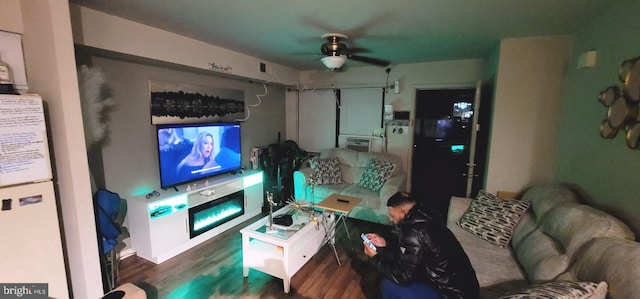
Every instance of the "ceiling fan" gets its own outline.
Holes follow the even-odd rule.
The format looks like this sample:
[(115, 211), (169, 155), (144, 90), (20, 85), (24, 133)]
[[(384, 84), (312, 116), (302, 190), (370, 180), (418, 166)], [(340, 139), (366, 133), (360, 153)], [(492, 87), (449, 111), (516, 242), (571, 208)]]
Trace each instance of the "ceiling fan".
[(358, 61), (384, 67), (389, 65), (391, 61), (355, 55), (353, 53), (366, 52), (366, 50), (361, 48), (348, 48), (346, 44), (340, 41), (345, 40), (349, 38), (344, 34), (336, 33), (328, 33), (321, 36), (328, 41), (321, 46), (321, 52), (326, 57), (321, 58), (321, 62), (328, 68), (334, 70), (341, 68), (347, 59)]

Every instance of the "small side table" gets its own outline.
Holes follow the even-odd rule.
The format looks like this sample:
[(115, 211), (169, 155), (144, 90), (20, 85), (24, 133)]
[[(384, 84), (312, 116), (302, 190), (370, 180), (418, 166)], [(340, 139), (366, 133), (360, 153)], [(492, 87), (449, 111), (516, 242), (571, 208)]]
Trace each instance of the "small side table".
[(321, 202), (315, 205), (315, 207), (323, 210), (323, 215), (327, 212), (338, 215), (338, 218), (334, 221), (322, 221), (326, 233), (325, 238), (332, 248), (338, 264), (341, 267), (341, 263), (336, 251), (335, 242), (335, 235), (337, 227), (342, 220), (343, 227), (344, 227), (348, 237), (350, 236), (345, 219), (355, 206), (356, 206), (361, 202), (361, 198), (336, 194), (332, 194)]

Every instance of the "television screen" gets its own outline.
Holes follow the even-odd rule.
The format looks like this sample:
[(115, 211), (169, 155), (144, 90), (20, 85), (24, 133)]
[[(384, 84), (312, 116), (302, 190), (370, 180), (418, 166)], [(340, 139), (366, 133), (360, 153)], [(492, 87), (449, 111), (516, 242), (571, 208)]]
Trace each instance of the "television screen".
[(177, 124), (157, 126), (158, 151), (161, 187), (166, 188), (224, 173), (235, 171), (241, 168), (240, 125), (235, 123), (213, 123), (209, 124)]

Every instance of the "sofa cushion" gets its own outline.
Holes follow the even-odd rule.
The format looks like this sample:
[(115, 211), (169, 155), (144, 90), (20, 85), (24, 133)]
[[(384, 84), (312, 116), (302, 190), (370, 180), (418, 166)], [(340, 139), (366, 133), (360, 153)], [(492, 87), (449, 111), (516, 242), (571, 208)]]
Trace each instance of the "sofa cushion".
[(500, 299), (514, 299), (537, 298), (573, 299), (605, 299), (607, 292), (607, 283), (603, 281), (599, 283), (589, 282), (584, 282), (562, 281), (558, 280), (549, 282), (539, 285), (534, 286), (523, 291), (500, 297)]
[(546, 210), (543, 216), (538, 221), (534, 230), (525, 236), (519, 235), (512, 245), (517, 254), (518, 259), (527, 273), (529, 280), (533, 283), (546, 281), (554, 279), (566, 271), (576, 251), (587, 242), (595, 237), (608, 236), (624, 238), (633, 238), (631, 231), (618, 220), (602, 211), (585, 205), (574, 203), (566, 203)]
[(385, 182), (391, 175), (396, 167), (394, 163), (372, 159), (369, 162), (362, 175), (358, 184), (359, 187), (363, 187), (371, 189), (375, 192), (379, 192)]
[[(349, 185), (341, 191), (341, 195), (351, 196), (361, 198), (361, 202), (357, 206), (373, 209), (377, 209), (381, 207), (382, 203), (378, 194), (378, 193), (368, 188), (360, 187), (356, 185)], [(386, 203), (384, 207), (386, 209)]]
[(521, 219), (514, 230), (512, 238), (512, 246), (516, 251), (521, 242), (538, 227), (537, 221), (549, 210), (565, 203), (574, 203), (578, 202), (576, 195), (569, 189), (561, 185), (550, 183), (544, 183), (532, 186), (524, 193), (523, 200), (528, 200), (531, 204), (530, 208)]
[(520, 218), (526, 211), (529, 208), (530, 202), (522, 200), (507, 200), (499, 199), (494, 195), (481, 190), (476, 198), (472, 202), (469, 208), (464, 214), (458, 222), (458, 225), (464, 229), (491, 243), (504, 247), (508, 244), (512, 236), (513, 230)]
[(585, 243), (596, 237), (615, 237), (634, 240), (634, 236), (630, 229), (620, 221), (612, 216), (602, 211), (589, 206), (575, 203), (569, 203), (557, 207), (548, 211), (546, 215), (539, 221), (538, 226), (548, 235), (562, 244), (566, 253), (571, 256)]
[(523, 240), (535, 230), (537, 229), (537, 226), (535, 217), (531, 211), (531, 207), (522, 217), (514, 229), (513, 234), (511, 241), (511, 245), (515, 250), (519, 247)]
[(570, 257), (564, 253), (564, 249), (562, 245), (542, 232), (540, 229), (535, 230), (514, 248), (516, 251), (518, 259), (527, 274), (528, 278), (531, 283), (537, 283), (549, 281), (554, 279), (567, 270), (570, 262)]
[(338, 184), (334, 185), (319, 185), (315, 188), (314, 193), (314, 199), (313, 199), (316, 204), (328, 197), (334, 194), (342, 194), (344, 190), (350, 186), (352, 185), (350, 184)]
[(342, 175), (340, 169), (340, 165), (337, 157), (332, 157), (330, 158), (314, 158), (310, 160), (310, 165), (314, 172), (313, 177), (316, 183), (320, 185), (325, 184), (342, 184)]
[(607, 281), (608, 285), (608, 298), (615, 299), (640, 298), (640, 289), (638, 286), (638, 279), (640, 275), (640, 243), (624, 239), (605, 237), (595, 238), (584, 245), (575, 255), (575, 261), (570, 268), (569, 271), (561, 276), (569, 279), (573, 279), (587, 281)]
[(359, 152), (349, 149), (333, 148), (335, 149), (326, 150), (320, 153), (320, 158), (329, 158), (333, 157), (337, 158), (340, 164), (340, 169), (342, 177), (342, 182), (352, 184), (357, 182), (354, 178), (354, 172), (356, 169), (356, 164), (359, 156)]
[(395, 174), (401, 171), (401, 166), (402, 160), (397, 156), (386, 153), (372, 152), (362, 152), (358, 154), (358, 158), (355, 164), (356, 167), (364, 168), (368, 165), (370, 160), (376, 160), (380, 161), (389, 162), (396, 165), (392, 174)]
[(526, 190), (522, 199), (531, 202), (531, 209), (538, 219), (543, 216), (545, 212), (556, 206), (566, 203), (578, 203), (577, 195), (568, 188), (558, 184), (550, 183), (541, 183), (543, 184), (538, 184)]
[(522, 289), (530, 285), (512, 250), (508, 247), (503, 248), (482, 240), (475, 235), (453, 223), (449, 222), (448, 227), (462, 246), (470, 261), (475, 271), (481, 289), (482, 298), (496, 298), (503, 294), (511, 293)]
[(365, 169), (368, 165), (371, 160), (375, 160), (393, 163), (396, 166), (390, 175), (394, 175), (401, 172), (401, 167), (402, 161), (399, 157), (385, 153), (371, 152), (361, 152), (358, 156), (356, 163), (354, 164), (353, 175), (354, 183), (358, 183)]

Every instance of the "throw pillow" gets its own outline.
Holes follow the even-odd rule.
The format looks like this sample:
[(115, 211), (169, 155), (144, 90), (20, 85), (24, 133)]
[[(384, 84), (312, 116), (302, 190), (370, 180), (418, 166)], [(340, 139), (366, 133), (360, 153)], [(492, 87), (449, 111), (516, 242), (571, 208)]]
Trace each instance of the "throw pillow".
[(602, 299), (606, 298), (608, 286), (606, 282), (595, 283), (591, 282), (556, 281), (551, 281), (528, 289), (524, 291), (501, 297), (499, 299), (513, 299), (536, 298), (580, 299)]
[(522, 200), (507, 200), (501, 199), (483, 190), (480, 190), (477, 197), (472, 202), (470, 206), (457, 223), (460, 227), (489, 242), (502, 247), (506, 246), (509, 242), (512, 236), (515, 227), (522, 216), (530, 206), (530, 202)]
[(313, 177), (317, 185), (326, 184), (342, 184), (342, 176), (339, 161), (337, 157), (332, 157), (330, 158), (325, 158), (321, 159), (315, 158), (310, 161), (310, 165), (313, 170)]
[(386, 181), (392, 174), (395, 169), (395, 164), (390, 162), (371, 159), (365, 168), (365, 169), (357, 186), (368, 188), (376, 192), (379, 192)]

